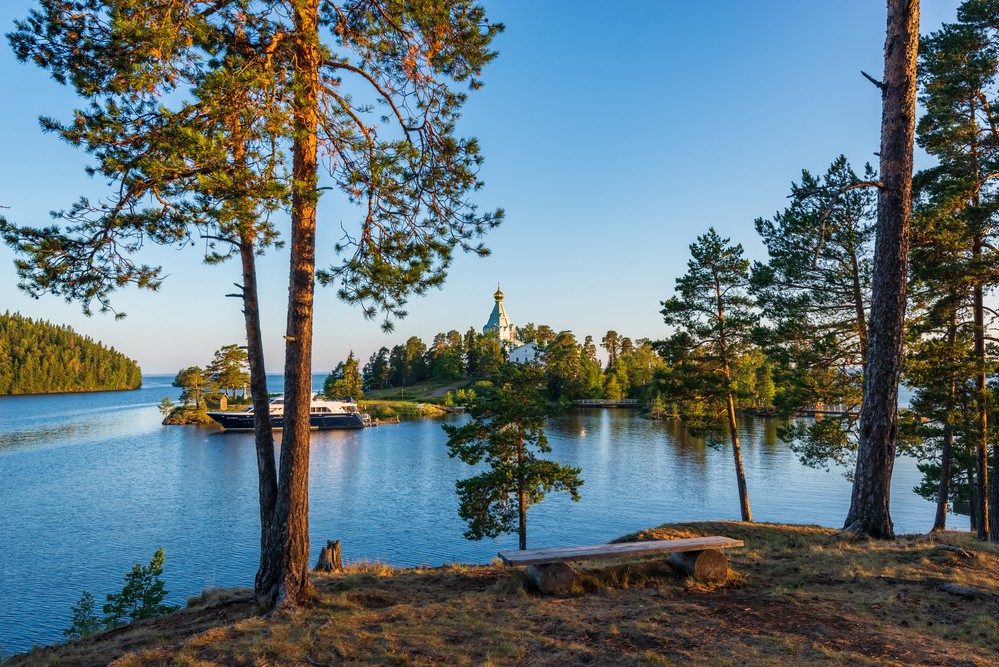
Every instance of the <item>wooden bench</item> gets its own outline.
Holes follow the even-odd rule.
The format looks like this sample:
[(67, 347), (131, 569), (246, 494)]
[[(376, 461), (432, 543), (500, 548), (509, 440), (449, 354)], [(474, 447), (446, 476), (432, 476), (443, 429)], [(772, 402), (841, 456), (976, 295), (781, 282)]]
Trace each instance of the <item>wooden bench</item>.
[(542, 593), (567, 592), (571, 587), (574, 577), (573, 570), (565, 563), (576, 561), (617, 559), (669, 553), (672, 566), (682, 571), (708, 581), (725, 581), (728, 571), (728, 561), (722, 549), (745, 546), (743, 541), (721, 536), (710, 536), (697, 538), (605, 544), (572, 547), (501, 551), (498, 555), (506, 566), (527, 566), (525, 572)]

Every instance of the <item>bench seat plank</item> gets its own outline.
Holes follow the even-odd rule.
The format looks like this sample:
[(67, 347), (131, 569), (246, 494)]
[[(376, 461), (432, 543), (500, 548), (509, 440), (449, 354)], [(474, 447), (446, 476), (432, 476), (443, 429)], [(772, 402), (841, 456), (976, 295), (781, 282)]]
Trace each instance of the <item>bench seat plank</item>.
[(745, 546), (743, 541), (720, 536), (709, 536), (696, 538), (593, 545), (529, 550), (512, 550), (499, 552), (499, 556), (505, 565), (520, 565), (543, 564), (585, 560), (593, 560), (639, 556), (666, 553), (730, 548)]

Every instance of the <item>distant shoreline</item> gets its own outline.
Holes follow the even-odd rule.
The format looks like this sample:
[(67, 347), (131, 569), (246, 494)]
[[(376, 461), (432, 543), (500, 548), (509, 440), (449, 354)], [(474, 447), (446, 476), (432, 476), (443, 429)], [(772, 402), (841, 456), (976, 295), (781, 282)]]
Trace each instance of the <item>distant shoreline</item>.
[(134, 391), (142, 389), (142, 384), (137, 387), (121, 389), (93, 389), (70, 391), (36, 392), (22, 393), (0, 394), (0, 398), (6, 398), (26, 396), (49, 396), (98, 393), (108, 393)]

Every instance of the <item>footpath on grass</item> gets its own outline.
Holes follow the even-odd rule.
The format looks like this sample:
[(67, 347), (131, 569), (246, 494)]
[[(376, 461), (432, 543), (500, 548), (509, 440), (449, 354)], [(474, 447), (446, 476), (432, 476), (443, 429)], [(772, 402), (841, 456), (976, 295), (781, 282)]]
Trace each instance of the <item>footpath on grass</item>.
[(708, 522), (665, 525), (621, 538), (626, 541), (722, 535), (745, 541), (745, 548), (728, 551), (732, 570), (727, 583), (710, 585), (677, 575), (662, 557), (610, 563), (593, 562), (580, 567), (571, 593), (545, 597), (530, 591), (523, 573), (497, 565), (399, 569), (377, 564), (356, 564), (339, 573), (313, 575), (318, 597), (304, 610), (259, 616), (248, 590), (209, 592), (193, 599), (179, 612), (11, 658), (5, 665), (220, 665), (557, 665), (590, 664), (639, 665), (706, 664), (993, 665), (999, 663), (999, 549), (962, 532), (902, 537), (892, 543), (844, 538), (834, 530), (812, 526)]

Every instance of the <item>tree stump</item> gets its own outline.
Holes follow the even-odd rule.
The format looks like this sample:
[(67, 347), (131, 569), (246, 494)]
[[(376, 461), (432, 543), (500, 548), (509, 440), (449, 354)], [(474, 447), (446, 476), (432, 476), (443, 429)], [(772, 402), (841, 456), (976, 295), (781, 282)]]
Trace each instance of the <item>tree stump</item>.
[(525, 572), (528, 577), (542, 594), (567, 593), (571, 588), (574, 578), (574, 571), (564, 563), (554, 563), (545, 565), (530, 565), (526, 567)]
[(326, 546), (322, 548), (316, 565), (314, 571), (330, 572), (343, 570), (341, 551), (341, 542), (339, 539), (334, 541), (332, 540), (328, 541)]
[(705, 550), (699, 551), (673, 552), (670, 556), (671, 566), (687, 574), (705, 581), (718, 582), (726, 581), (728, 577), (728, 560), (724, 553), (718, 550)]

